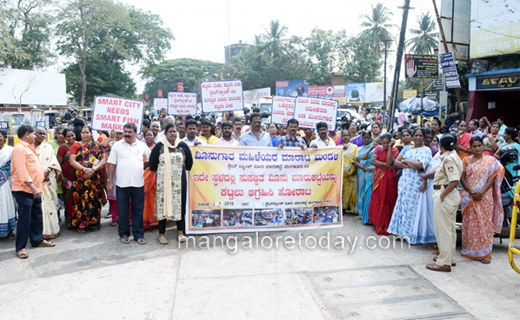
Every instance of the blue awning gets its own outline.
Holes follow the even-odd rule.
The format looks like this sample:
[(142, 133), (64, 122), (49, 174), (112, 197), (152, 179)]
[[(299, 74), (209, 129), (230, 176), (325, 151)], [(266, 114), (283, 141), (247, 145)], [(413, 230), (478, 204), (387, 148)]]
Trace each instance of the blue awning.
[(476, 73), (470, 73), (466, 74), (466, 77), (473, 77), (488, 76), (499, 75), (516, 73), (520, 73), (520, 68), (516, 68), (518, 69), (508, 69), (491, 71)]

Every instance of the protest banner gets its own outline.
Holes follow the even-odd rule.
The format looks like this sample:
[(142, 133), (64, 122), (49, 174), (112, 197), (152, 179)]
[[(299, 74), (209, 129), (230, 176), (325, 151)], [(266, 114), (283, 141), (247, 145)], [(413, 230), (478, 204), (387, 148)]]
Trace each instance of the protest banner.
[(94, 130), (98, 130), (107, 131), (114, 130), (117, 132), (124, 132), (123, 128), (126, 123), (134, 123), (137, 127), (137, 134), (141, 134), (142, 123), (145, 103), (143, 101), (114, 97), (96, 96), (94, 100), (94, 109), (93, 111), (91, 128)]
[(273, 96), (272, 103), (271, 118), (271, 122), (282, 125), (287, 125), (288, 120), (294, 118), (294, 111), (296, 98), (287, 97), (279, 96)]
[(327, 123), (329, 131), (335, 130), (337, 123), (336, 124), (338, 105), (338, 101), (318, 98), (306, 97), (297, 97), (295, 105), (294, 118), (298, 120), (300, 128), (307, 128), (316, 129), (316, 124), (323, 121)]
[(197, 93), (181, 92), (168, 92), (168, 106), (167, 111), (168, 115), (195, 115), (197, 112)]
[(166, 109), (168, 106), (168, 99), (166, 98), (154, 98), (154, 110), (161, 111), (162, 109)]
[(271, 95), (271, 89), (272, 88), (269, 87), (265, 88), (251, 90), (248, 90), (244, 91), (244, 103), (247, 103), (252, 104), (253, 102), (257, 102), (261, 99), (265, 97), (270, 97)]
[(225, 81), (219, 81), (201, 82), (201, 90), (202, 112), (207, 113), (243, 110), (243, 97), (242, 80), (227, 80)]
[(189, 175), (186, 219), (188, 224), (187, 233), (191, 234), (294, 230), (342, 226), (341, 196), (342, 184), (342, 148), (332, 148), (303, 151), (295, 148), (286, 148), (282, 149), (238, 147), (234, 148), (216, 147), (210, 149), (202, 147), (190, 147), (194, 161)]

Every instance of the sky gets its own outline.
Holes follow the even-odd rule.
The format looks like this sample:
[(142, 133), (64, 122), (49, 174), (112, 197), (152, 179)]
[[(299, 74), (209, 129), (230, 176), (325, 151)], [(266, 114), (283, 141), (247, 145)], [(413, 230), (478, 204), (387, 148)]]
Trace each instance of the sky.
[[(244, 42), (251, 43), (255, 34), (265, 33), (264, 27), (268, 28), (270, 21), (279, 19), (280, 23), (288, 28), (288, 36), (296, 35), (304, 38), (310, 36), (311, 30), (316, 27), (321, 29), (335, 31), (346, 30), (348, 35), (358, 35), (363, 29), (360, 25), (362, 21), (361, 14), (371, 14), (371, 8), (381, 1), (393, 14), (391, 22), (401, 27), (403, 10), (397, 7), (404, 5), (404, 0), (369, 0), (323, 1), (301, 0), (297, 1), (275, 0), (248, 1), (230, 0), (201, 0), (179, 1), (155, 0), (119, 0), (122, 2), (161, 16), (164, 26), (171, 29), (175, 39), (172, 43), (172, 49), (166, 55), (166, 59), (188, 58), (224, 62), (224, 46), (230, 43)], [(420, 14), (430, 11), (434, 13), (432, 1), (423, 0), (411, 0), (411, 7), (415, 8), (409, 12), (407, 29), (417, 28), (417, 18)], [(137, 67), (130, 68), (138, 87), (138, 92), (142, 92), (145, 83), (137, 76)], [(396, 37), (396, 42), (391, 46), (395, 50), (398, 37), (398, 28), (394, 27), (391, 31)], [(395, 65), (395, 56), (391, 52), (388, 57), (389, 65)], [(229, 9), (229, 29), (228, 26), (228, 7)], [(441, 2), (437, 0), (438, 10)]]

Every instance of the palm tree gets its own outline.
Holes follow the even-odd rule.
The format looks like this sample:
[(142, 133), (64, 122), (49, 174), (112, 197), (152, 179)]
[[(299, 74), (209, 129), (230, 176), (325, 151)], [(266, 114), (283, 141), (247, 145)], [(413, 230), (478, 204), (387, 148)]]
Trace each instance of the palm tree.
[(416, 54), (425, 55), (433, 53), (433, 49), (438, 46), (438, 32), (436, 32), (436, 25), (435, 21), (428, 11), (426, 14), (422, 13), (420, 17), (416, 18), (419, 25), (419, 29), (410, 29), (409, 32), (416, 36), (406, 41), (406, 46), (410, 49), (412, 53)]
[(376, 51), (377, 56), (380, 56), (380, 51), (382, 44), (382, 40), (389, 40), (394, 39), (388, 29), (394, 27), (395, 25), (391, 23), (391, 16), (393, 15), (382, 3), (378, 3), (375, 7), (372, 4), (372, 11), (370, 15), (364, 14), (360, 16), (360, 19), (366, 20), (361, 23), (361, 26), (367, 28), (359, 34), (362, 35), (367, 36), (372, 40), (372, 44)]
[(264, 28), (266, 33), (261, 36), (263, 41), (261, 49), (265, 57), (277, 59), (282, 55), (285, 50), (285, 46), (288, 40), (284, 38), (288, 30), (286, 26), (282, 26), (278, 20), (272, 20), (269, 25), (269, 29)]

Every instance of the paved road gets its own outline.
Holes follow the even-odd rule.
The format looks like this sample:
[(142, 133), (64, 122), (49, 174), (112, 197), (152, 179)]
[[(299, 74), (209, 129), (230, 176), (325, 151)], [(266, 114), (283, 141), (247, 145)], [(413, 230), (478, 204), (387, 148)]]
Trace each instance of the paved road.
[[(495, 240), (492, 264), (486, 265), (460, 257), (452, 273), (437, 273), (426, 270), (424, 265), (432, 261), (432, 254), (422, 246), (400, 248), (400, 241), (395, 247), (369, 249), (376, 243), (375, 235), (370, 226), (362, 225), (359, 216), (347, 215), (343, 228), (306, 231), (302, 233), (302, 250), (299, 245), (297, 232), (264, 233), (259, 235), (257, 249), (256, 234), (239, 234), (236, 254), (234, 248), (234, 238), (229, 238), (229, 247), (213, 246), (214, 237), (207, 237), (211, 249), (205, 249), (206, 238), (196, 236), (197, 248), (178, 248), (174, 223), (169, 223), (167, 234), (170, 244), (164, 247), (157, 242), (157, 229), (145, 233), (148, 244), (142, 246), (133, 241), (129, 244), (120, 244), (116, 228), (110, 227), (108, 220), (103, 220), (103, 229), (97, 233), (80, 234), (64, 229), (55, 248), (28, 248), (29, 260), (19, 260), (14, 253), (14, 241), (0, 238), (0, 319), (245, 319), (413, 319), (417, 318), (462, 319), (519, 319), (520, 277), (510, 267), (507, 258), (507, 245)], [(325, 245), (330, 234), (330, 249), (310, 249), (315, 243), (311, 235)], [(345, 249), (334, 249), (341, 246), (339, 235), (345, 238)], [(347, 237), (358, 239), (353, 248)], [(289, 237), (295, 238), (294, 249), (288, 249), (292, 244)], [(272, 241), (272, 249), (262, 248), (262, 242), (267, 248)]]

